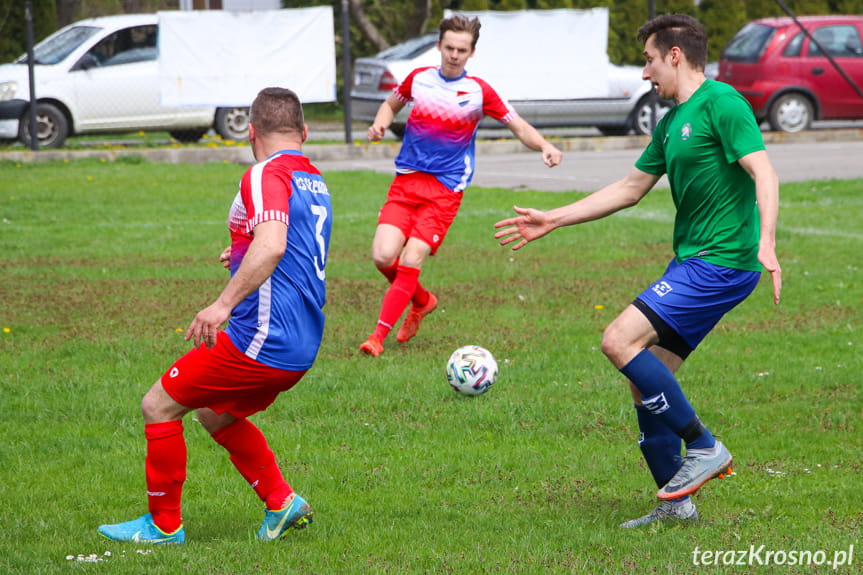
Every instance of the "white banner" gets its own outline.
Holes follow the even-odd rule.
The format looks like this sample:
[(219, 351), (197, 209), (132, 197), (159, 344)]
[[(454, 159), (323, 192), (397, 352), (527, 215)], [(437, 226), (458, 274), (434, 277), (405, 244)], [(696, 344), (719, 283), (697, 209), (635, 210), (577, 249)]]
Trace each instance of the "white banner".
[(604, 97), (608, 97), (608, 8), (596, 8), (588, 10), (565, 9), (504, 12), (460, 12), (465, 15), (479, 17), (481, 24), (480, 37), (474, 57), (468, 61), (466, 68), (468, 74), (477, 76), (487, 81), (505, 98), (511, 100), (553, 100)]
[(296, 92), (303, 103), (336, 101), (335, 42), (332, 7), (325, 7), (253, 12), (201, 11), (175, 11), (159, 12), (159, 83), (162, 106), (196, 105), (229, 106), (248, 106), (261, 89), (272, 86), (286, 87)]

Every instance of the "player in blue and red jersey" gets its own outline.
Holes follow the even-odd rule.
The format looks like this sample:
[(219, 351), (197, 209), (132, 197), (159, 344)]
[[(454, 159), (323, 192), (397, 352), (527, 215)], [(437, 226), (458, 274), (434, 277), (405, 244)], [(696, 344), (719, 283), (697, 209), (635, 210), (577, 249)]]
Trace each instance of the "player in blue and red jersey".
[(419, 275), (425, 260), (439, 248), (460, 206), (462, 193), (473, 177), (475, 161), (474, 144), (477, 127), (483, 116), (488, 115), (502, 122), (529, 148), (541, 152), (543, 162), (551, 168), (561, 161), (562, 153), (549, 143), (484, 81), (465, 72), (467, 59), (473, 56), (479, 35), (480, 21), (455, 14), (441, 21), (438, 48), (441, 53), (441, 66), (419, 68), (413, 71), (381, 106), (367, 135), (369, 141), (379, 141), (396, 116), (409, 102), (413, 103), (400, 152), (395, 161), (396, 175), (380, 213), (372, 250), (375, 265), (391, 284), (384, 298), (375, 330), (360, 347), (361, 352), (377, 357), (383, 352), (383, 342), (409, 303), (410, 309), (397, 335), (397, 341), (406, 342), (415, 335), (424, 316), (436, 309), (439, 300), (419, 283)]
[[(113, 540), (158, 543), (184, 543), (185, 537), (181, 514), (181, 493), (186, 474), (186, 453), (182, 417), (195, 409), (199, 423), (229, 452), (231, 461), (266, 505), (265, 519), (257, 538), (263, 541), (274, 540), (313, 521), (313, 510), (286, 482), (263, 434), (247, 417), (268, 407), (280, 393), (293, 387), (314, 364), (324, 329), (325, 267), (331, 229), (331, 206), (329, 190), (319, 172), (300, 151), (308, 133), (299, 99), (291, 90), (269, 87), (259, 93), (252, 104), (249, 138), (257, 164), (246, 170), (229, 214), (230, 245), (219, 258), (232, 277), (216, 301), (196, 315), (185, 336), (197, 346), (175, 362), (147, 393), (142, 402), (147, 450), (145, 466), (149, 513), (129, 522), (98, 527), (101, 534)], [(230, 319), (226, 331), (219, 328)]]

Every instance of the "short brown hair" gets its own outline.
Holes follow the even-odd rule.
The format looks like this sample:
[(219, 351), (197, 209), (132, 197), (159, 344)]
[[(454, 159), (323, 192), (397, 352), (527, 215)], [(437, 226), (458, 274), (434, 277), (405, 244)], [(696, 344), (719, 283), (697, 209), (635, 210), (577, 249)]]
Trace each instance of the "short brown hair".
[(471, 33), (473, 37), (472, 44), (472, 48), (475, 48), (478, 40), (481, 24), (478, 17), (470, 18), (461, 14), (454, 14), (449, 17), (442, 20), (439, 27), (440, 32), (439, 37), (439, 41), (443, 40), (444, 33), (448, 31), (457, 32), (467, 32)]
[(250, 114), (250, 123), (254, 125), (256, 131), (264, 135), (275, 133), (303, 132), (304, 118), (301, 102), (296, 94), (291, 89), (276, 87), (269, 87), (260, 91), (251, 105)]
[(699, 21), (692, 17), (684, 14), (664, 14), (648, 21), (638, 29), (637, 37), (640, 42), (645, 43), (654, 33), (654, 44), (659, 51), (660, 55), (664, 57), (672, 47), (677, 46), (683, 53), (690, 64), (697, 70), (703, 70), (706, 64), (707, 56), (707, 35), (704, 27)]

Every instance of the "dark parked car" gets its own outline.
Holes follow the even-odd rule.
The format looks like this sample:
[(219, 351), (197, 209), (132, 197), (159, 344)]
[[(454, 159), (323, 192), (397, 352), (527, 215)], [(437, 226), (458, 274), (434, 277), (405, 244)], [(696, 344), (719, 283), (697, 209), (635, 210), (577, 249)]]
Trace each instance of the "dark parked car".
[(813, 120), (830, 119), (863, 119), (863, 97), (825, 55), (824, 51), (859, 88), (863, 90), (863, 16), (802, 16), (797, 19), (817, 42), (812, 41), (791, 18), (769, 18), (752, 21), (742, 28), (725, 46), (720, 61), (718, 79), (731, 85), (750, 101), (758, 121), (767, 120), (774, 131), (797, 132), (809, 128)]

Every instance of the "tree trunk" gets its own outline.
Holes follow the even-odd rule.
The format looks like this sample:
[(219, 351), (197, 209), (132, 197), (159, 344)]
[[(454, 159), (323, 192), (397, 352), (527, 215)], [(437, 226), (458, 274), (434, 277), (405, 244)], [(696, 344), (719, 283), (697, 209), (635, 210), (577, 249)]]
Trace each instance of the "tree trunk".
[(76, 20), (76, 15), (80, 0), (56, 0), (57, 24), (58, 29), (72, 23)]
[(380, 34), (375, 26), (367, 17), (364, 9), (362, 5), (362, 0), (349, 0), (350, 12), (354, 22), (360, 30), (365, 38), (380, 51), (390, 47), (389, 42)]
[(414, 0), (414, 9), (407, 23), (406, 30), (408, 34), (408, 38), (412, 38), (420, 35), (425, 32), (426, 26), (431, 12), (432, 4), (431, 0)]

